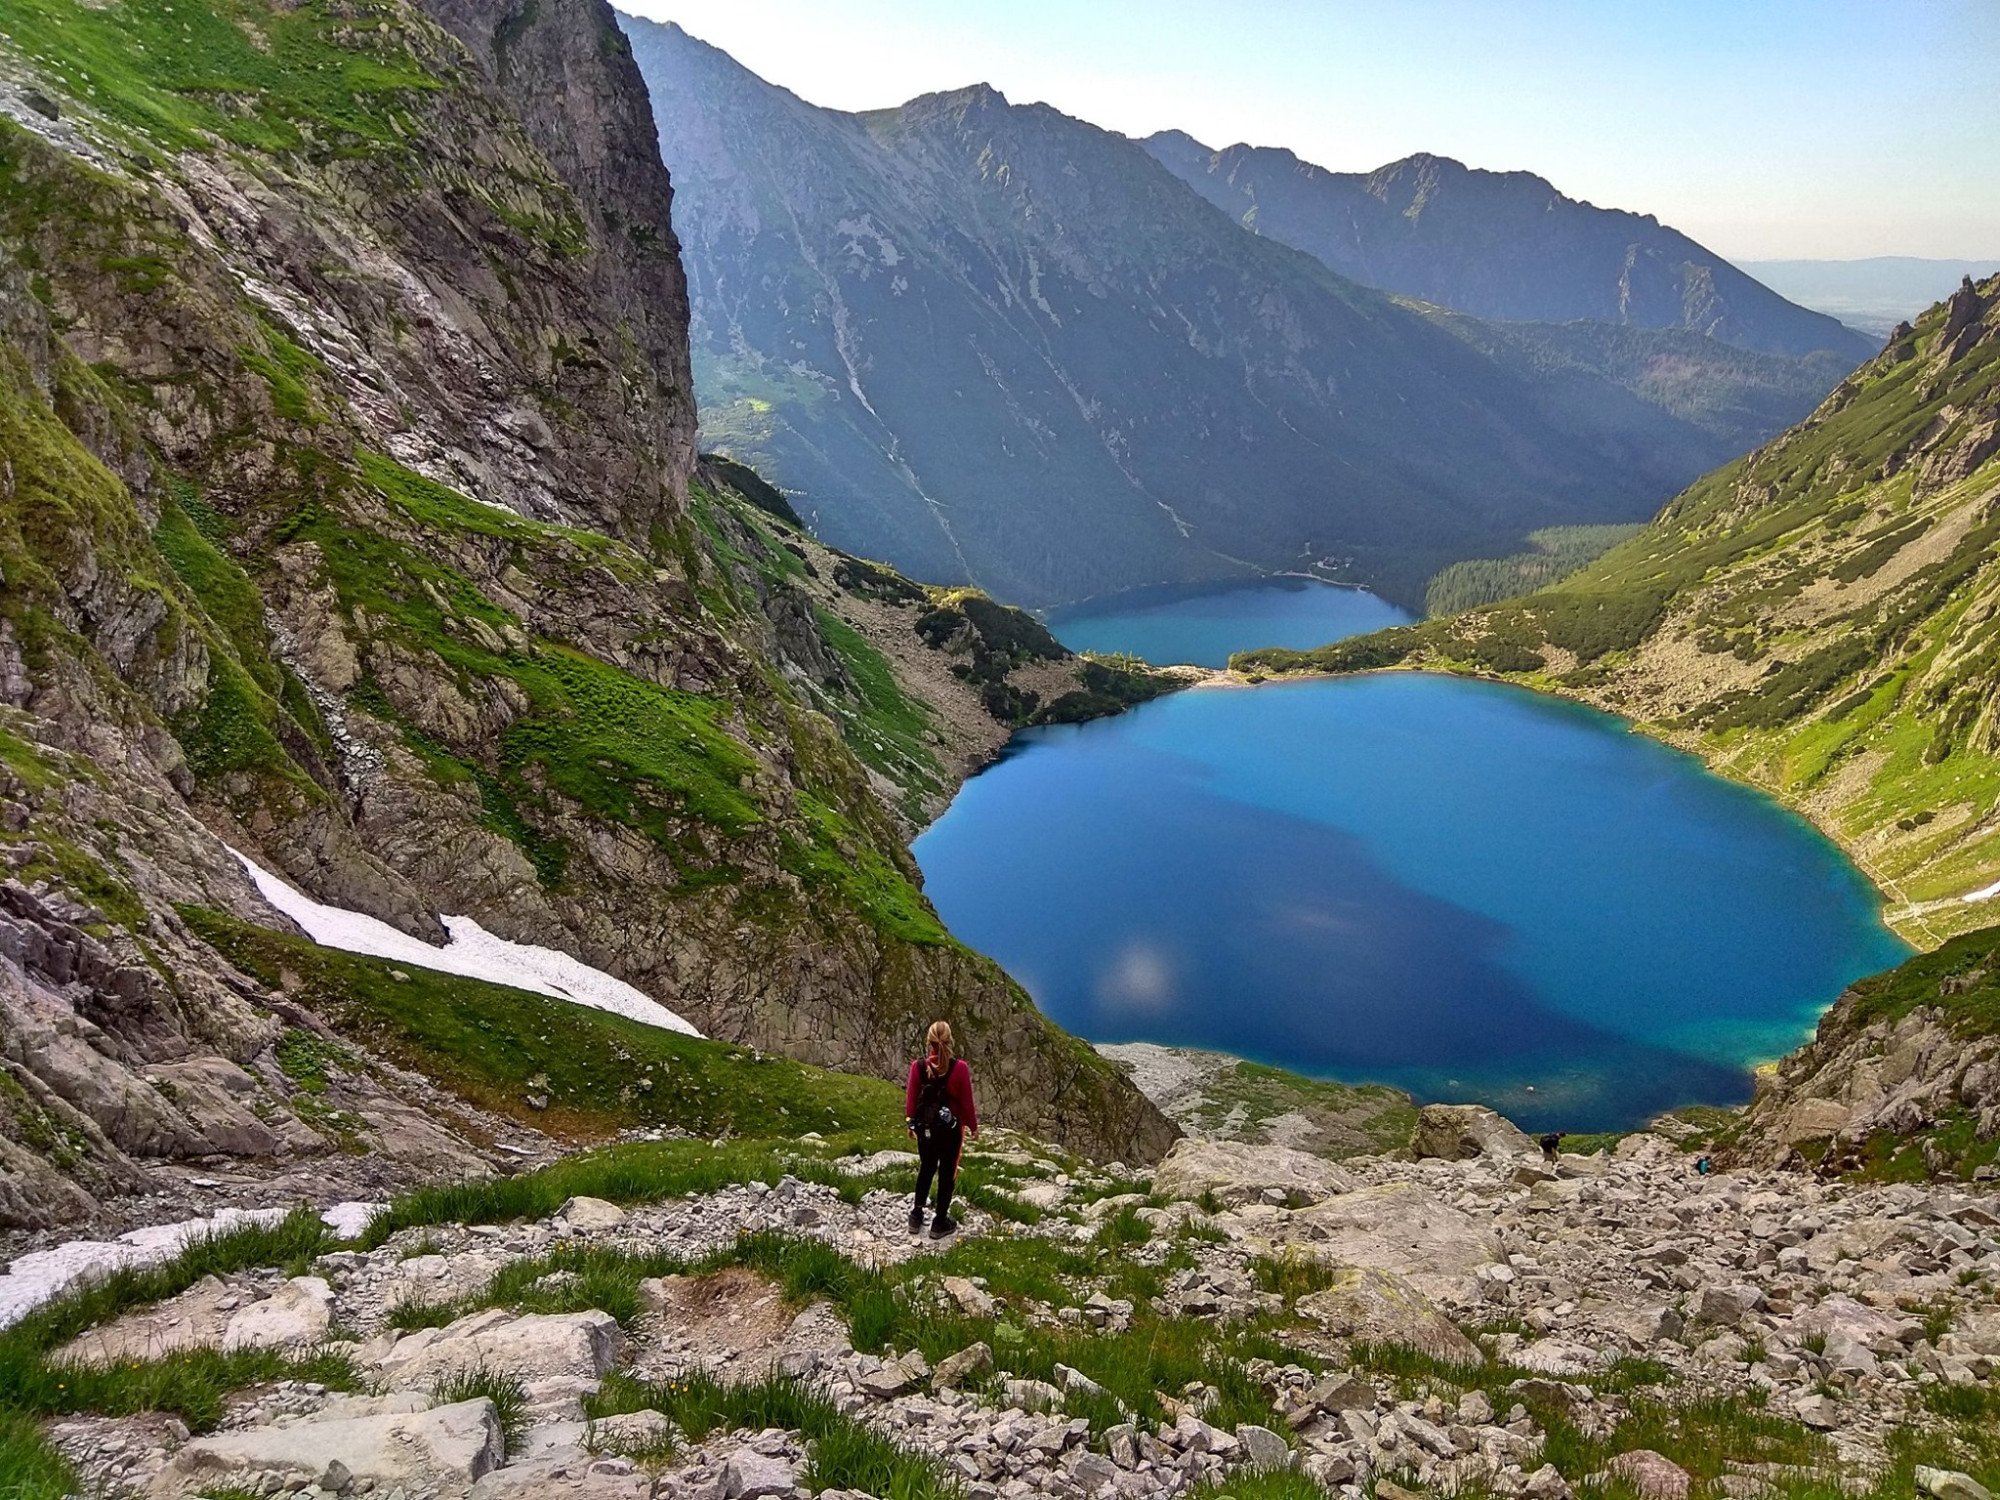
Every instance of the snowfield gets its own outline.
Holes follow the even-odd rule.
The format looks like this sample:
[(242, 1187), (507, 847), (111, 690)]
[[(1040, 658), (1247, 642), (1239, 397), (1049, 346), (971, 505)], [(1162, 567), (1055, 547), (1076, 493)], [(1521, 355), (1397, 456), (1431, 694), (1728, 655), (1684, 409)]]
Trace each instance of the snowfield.
[(509, 941), (489, 933), (471, 917), (441, 916), (452, 940), (444, 948), (430, 945), (370, 916), (316, 902), (232, 847), (229, 851), (243, 864), (266, 901), (293, 920), (313, 941), (330, 948), (495, 983), (618, 1014), (654, 1026), (692, 1036), (702, 1035), (691, 1024), (638, 989), (559, 950)]

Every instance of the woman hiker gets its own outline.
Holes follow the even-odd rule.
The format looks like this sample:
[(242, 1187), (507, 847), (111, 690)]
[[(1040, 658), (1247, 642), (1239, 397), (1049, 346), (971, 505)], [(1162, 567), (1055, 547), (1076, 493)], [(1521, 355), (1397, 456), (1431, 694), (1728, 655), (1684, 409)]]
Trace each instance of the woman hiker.
[(950, 1024), (940, 1019), (927, 1028), (925, 1056), (911, 1062), (906, 1093), (906, 1125), (918, 1144), (920, 1161), (915, 1202), (908, 1219), (913, 1234), (923, 1229), (926, 1202), (934, 1174), (937, 1182), (936, 1206), (930, 1237), (942, 1240), (958, 1228), (948, 1213), (966, 1134), (976, 1137), (979, 1129), (968, 1064), (956, 1056)]

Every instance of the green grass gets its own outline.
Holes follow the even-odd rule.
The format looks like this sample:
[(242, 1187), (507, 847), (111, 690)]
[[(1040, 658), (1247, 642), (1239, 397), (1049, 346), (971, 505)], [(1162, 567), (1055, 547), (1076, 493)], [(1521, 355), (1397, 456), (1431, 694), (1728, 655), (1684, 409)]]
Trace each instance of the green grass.
[(1289, 1304), (1314, 1293), (1326, 1290), (1339, 1283), (1344, 1272), (1316, 1256), (1289, 1249), (1281, 1255), (1260, 1255), (1253, 1258), (1250, 1268), (1254, 1280), (1260, 1291), (1282, 1295)]
[(30, 1414), (0, 1409), (0, 1500), (67, 1500), (78, 1492), (78, 1479), (70, 1464), (43, 1438), (39, 1422)]
[[(789, 1140), (737, 1139), (720, 1142), (670, 1141), (612, 1146), (567, 1158), (540, 1169), (503, 1178), (421, 1188), (399, 1198), (372, 1223), (362, 1243), (373, 1248), (401, 1229), (451, 1223), (497, 1223), (549, 1217), (572, 1196), (592, 1196), (623, 1204), (651, 1202), (709, 1192), (750, 1181), (776, 1182), (788, 1173), (804, 1179), (846, 1183), (834, 1170), (796, 1155), (797, 1143)], [(828, 1142), (828, 1151), (877, 1149), (887, 1136)]]
[(0, 1361), (11, 1367), (27, 1354), (43, 1353), (126, 1311), (175, 1296), (209, 1275), (224, 1277), (249, 1267), (280, 1266), (300, 1275), (311, 1260), (331, 1247), (330, 1233), (315, 1211), (302, 1205), (274, 1225), (247, 1225), (192, 1239), (174, 1259), (152, 1267), (120, 1270), (92, 1280), (37, 1308), (0, 1334)]
[(808, 1446), (808, 1464), (800, 1480), (810, 1491), (847, 1488), (888, 1500), (954, 1500), (963, 1488), (943, 1463), (905, 1448), (844, 1414), (823, 1392), (780, 1375), (749, 1383), (726, 1384), (704, 1373), (664, 1382), (648, 1382), (614, 1371), (597, 1395), (586, 1399), (586, 1414), (594, 1420), (629, 1412), (655, 1409), (672, 1419), (693, 1443), (722, 1432), (779, 1429), (801, 1432)]
[(315, 0), (290, 9), (244, 0), (128, 0), (103, 10), (71, 0), (10, 0), (5, 25), (13, 46), (41, 67), (53, 85), (165, 150), (203, 149), (215, 138), (252, 149), (320, 155), (406, 149), (410, 113), (438, 83), (411, 54), (416, 38), (388, 0), (362, 0), (339, 6)]
[(833, 695), (847, 742), (861, 760), (909, 791), (934, 794), (948, 790), (948, 783), (931, 747), (932, 717), (928, 710), (901, 690), (885, 657), (857, 631), (825, 608), (817, 611), (821, 634), (838, 657), (855, 687), (851, 700), (844, 695)]
[(1895, 968), (1854, 983), (1852, 1023), (1861, 1027), (1877, 1021), (1898, 1021), (1920, 1006), (1941, 1010), (1950, 1025), (1969, 1036), (1982, 1037), (2000, 1033), (2000, 925), (1957, 936), (1934, 951), (1914, 956)]
[(186, 507), (196, 502), (191, 490), (170, 488), (160, 507), (160, 519), (152, 535), (155, 546), (233, 646), (239, 659), (265, 694), (275, 697), (283, 688), (279, 674), (269, 659), (269, 646), (263, 624), (263, 601), (246, 573), (199, 528)]
[(229, 1395), (250, 1386), (285, 1380), (317, 1382), (338, 1390), (362, 1389), (361, 1376), (343, 1355), (317, 1353), (294, 1358), (273, 1350), (242, 1350), (225, 1353), (210, 1348), (176, 1352), (158, 1359), (96, 1368), (67, 1365), (39, 1358), (16, 1363), (0, 1350), (0, 1408), (48, 1416), (85, 1413), (120, 1416), (151, 1412), (175, 1413), (195, 1432), (214, 1430), (224, 1416)]
[[(291, 992), (344, 1033), (479, 1105), (573, 1137), (600, 1137), (633, 1125), (678, 1126), (705, 1136), (834, 1133), (900, 1120), (901, 1099), (887, 1081), (822, 1070), (744, 1048), (685, 1035), (549, 997), (404, 964), (339, 952), (193, 906), (181, 914), (194, 930), (239, 968), (275, 987), (284, 977)], [(307, 1042), (287, 1039), (280, 1049), (281, 1067), (291, 1056), (302, 1080), (323, 1080), (330, 1053), (307, 1057)], [(539, 1111), (525, 1102), (529, 1093), (548, 1099)]]
[[(356, 1389), (359, 1377), (343, 1357), (319, 1354), (296, 1358), (263, 1349), (224, 1353), (211, 1349), (186, 1351), (160, 1359), (89, 1368), (57, 1362), (51, 1353), (82, 1332), (130, 1310), (172, 1297), (208, 1276), (226, 1276), (246, 1268), (279, 1265), (297, 1273), (331, 1244), (329, 1233), (315, 1211), (303, 1207), (273, 1226), (248, 1226), (194, 1239), (172, 1260), (150, 1268), (122, 1270), (87, 1282), (40, 1306), (0, 1334), (0, 1456), (39, 1483), (63, 1472), (53, 1454), (39, 1447), (35, 1418), (88, 1412), (123, 1416), (152, 1410), (178, 1414), (195, 1431), (209, 1430), (221, 1420), (229, 1394), (246, 1386), (283, 1379), (317, 1381), (337, 1389)], [(0, 1478), (12, 1478), (11, 1468), (0, 1468)]]
[(811, 887), (833, 891), (841, 902), (866, 917), (877, 930), (920, 946), (945, 945), (952, 939), (919, 890), (904, 873), (829, 802), (810, 793), (800, 793), (797, 803), (811, 837), (802, 839), (787, 833), (783, 839), (782, 863)]

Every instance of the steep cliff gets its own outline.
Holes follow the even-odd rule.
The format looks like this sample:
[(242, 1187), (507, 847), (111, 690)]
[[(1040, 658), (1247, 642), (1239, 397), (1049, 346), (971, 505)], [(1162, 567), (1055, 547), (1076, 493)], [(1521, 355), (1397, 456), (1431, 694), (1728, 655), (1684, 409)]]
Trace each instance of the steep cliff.
[[(932, 742), (933, 782), (864, 766), (866, 676), (887, 658), (841, 631), (838, 600), (756, 581), (744, 504), (697, 476), (680, 273), (642, 89), (604, 6), (127, 0), (105, 7), (42, 0), (10, 10), (0, 53), (0, 825), (5, 866), (0, 1021), (15, 1216), (81, 1211), (86, 1191), (137, 1185), (143, 1162), (332, 1151), (275, 1055), (286, 1032), (324, 1021), (220, 956), (209, 914), (282, 928), (222, 840), (319, 898), (437, 942), (442, 914), (470, 916), (499, 937), (559, 948), (631, 983), (716, 1036), (861, 1071), (894, 1069), (932, 1013), (951, 1015), (983, 1058), (995, 1113), (1103, 1155), (1156, 1155), (1173, 1130), (1110, 1066), (1048, 1025), (997, 968), (950, 940), (922, 898), (889, 795), (918, 815), (960, 765)], [(1007, 649), (940, 683), (916, 701), (981, 701), (992, 734), (1043, 709), (1019, 691), (1028, 655)], [(965, 605), (916, 593), (884, 639), (972, 663), (966, 640), (923, 641), (922, 617)], [(483, 1132), (462, 1120), (420, 1149), (476, 1162)], [(1059, 654), (1044, 665), (1049, 706), (1094, 671)], [(817, 654), (840, 670), (808, 692), (796, 664)], [(388, 1170), (377, 1119), (361, 1119), (359, 1139)], [(932, 708), (908, 709), (903, 725), (924, 741)], [(1152, 690), (1112, 674), (1111, 694)]]
[(1961, 290), (1891, 337), (1886, 352), (1848, 378), (1806, 422), (1686, 490), (1641, 534), (1574, 578), (1518, 601), (1306, 653), (1252, 652), (1238, 664), (1261, 672), (1421, 665), (1507, 676), (1611, 709), (1798, 807), (1843, 844), (1891, 897), (1890, 924), (1923, 947), (1989, 922), (2000, 883), (2000, 701), (1994, 692), (2000, 639), (2000, 278)]

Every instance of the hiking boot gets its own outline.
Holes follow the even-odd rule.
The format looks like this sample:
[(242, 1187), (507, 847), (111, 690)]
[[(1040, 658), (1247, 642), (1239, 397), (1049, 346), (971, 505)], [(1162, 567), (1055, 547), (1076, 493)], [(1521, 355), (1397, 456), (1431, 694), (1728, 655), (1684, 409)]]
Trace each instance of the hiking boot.
[(922, 1232), (925, 1216), (923, 1208), (919, 1207), (912, 1210), (908, 1219), (908, 1226), (911, 1233)]
[(930, 1239), (944, 1239), (957, 1232), (958, 1226), (956, 1222), (947, 1216), (940, 1216), (934, 1220), (930, 1232)]

